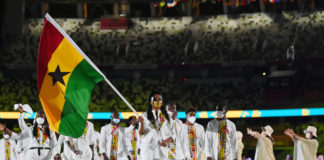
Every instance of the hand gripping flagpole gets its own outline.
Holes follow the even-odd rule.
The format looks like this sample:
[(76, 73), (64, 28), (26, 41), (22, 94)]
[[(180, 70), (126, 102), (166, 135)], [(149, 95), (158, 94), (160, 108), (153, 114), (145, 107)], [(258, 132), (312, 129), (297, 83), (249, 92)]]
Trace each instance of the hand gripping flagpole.
[[(138, 113), (132, 106), (124, 97), (116, 88), (107, 78), (99, 69), (87, 56), (72, 39), (64, 30), (60, 25), (58, 25), (56, 21), (47, 13), (46, 12), (45, 18), (55, 26), (58, 30), (75, 48), (84, 58), (103, 78), (104, 76), (104, 79), (107, 83), (123, 101), (136, 115), (138, 118), (140, 115)], [(151, 129), (149, 130), (157, 133), (156, 130), (150, 127), (147, 128)], [(168, 148), (167, 148), (171, 155), (175, 156), (172, 151)], [(145, 121), (145, 122), (149, 122), (147, 118), (145, 117), (143, 117)]]

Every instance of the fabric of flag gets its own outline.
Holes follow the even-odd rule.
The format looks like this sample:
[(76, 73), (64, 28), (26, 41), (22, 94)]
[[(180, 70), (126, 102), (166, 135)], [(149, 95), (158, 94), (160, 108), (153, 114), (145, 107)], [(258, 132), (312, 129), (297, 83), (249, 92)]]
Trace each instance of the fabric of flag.
[(280, 0), (269, 0), (270, 3), (276, 3), (280, 2)]
[(39, 97), (47, 118), (51, 130), (63, 135), (69, 136), (74, 138), (78, 138), (83, 134), (87, 118), (90, 98), (94, 87), (96, 84), (104, 79), (104, 75), (99, 70), (66, 33), (55, 21), (49, 14), (46, 14), (43, 29), (40, 40), (37, 65), (37, 73)]

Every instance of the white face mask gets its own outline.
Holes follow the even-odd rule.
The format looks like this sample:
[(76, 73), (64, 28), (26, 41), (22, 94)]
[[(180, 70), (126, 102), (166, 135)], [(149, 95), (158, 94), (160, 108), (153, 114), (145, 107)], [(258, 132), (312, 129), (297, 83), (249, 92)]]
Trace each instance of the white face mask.
[(191, 124), (194, 124), (196, 119), (196, 117), (189, 117), (188, 120)]
[(36, 120), (37, 124), (42, 125), (43, 125), (45, 120), (43, 119), (45, 118), (40, 117), (36, 118)]
[(121, 119), (112, 118), (112, 120), (115, 124), (119, 124), (120, 120)]
[(173, 115), (173, 112), (169, 111), (166, 112), (171, 116)]
[(8, 134), (4, 134), (3, 137), (5, 139), (9, 139), (9, 135)]
[(312, 137), (310, 133), (308, 131), (306, 134), (306, 138), (309, 139), (313, 138)]
[(224, 118), (224, 112), (222, 111), (216, 111), (217, 118)]

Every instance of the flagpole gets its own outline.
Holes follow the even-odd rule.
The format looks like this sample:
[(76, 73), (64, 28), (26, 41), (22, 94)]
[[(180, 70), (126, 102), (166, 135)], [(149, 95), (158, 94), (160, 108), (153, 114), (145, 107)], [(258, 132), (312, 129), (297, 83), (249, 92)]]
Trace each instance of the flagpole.
[[(45, 18), (54, 25), (63, 36), (69, 41), (84, 58), (96, 71), (104, 77), (104, 79), (107, 83), (123, 101), (138, 117), (140, 116), (138, 113), (132, 106), (125, 98), (117, 89), (107, 78), (101, 71), (87, 56), (72, 39), (64, 30), (64, 29), (60, 27), (54, 19), (47, 13), (46, 12)], [(175, 157), (175, 156), (173, 153), (170, 149), (166, 147), (167, 151)], [(155, 132), (158, 134), (154, 128), (148, 127), (149, 129), (150, 130)], [(143, 117), (146, 122), (149, 122), (147, 118), (145, 117)]]
[(104, 75), (104, 79), (107, 83), (123, 101), (136, 115), (138, 118), (140, 115), (138, 113), (132, 106), (124, 97), (115, 87)]

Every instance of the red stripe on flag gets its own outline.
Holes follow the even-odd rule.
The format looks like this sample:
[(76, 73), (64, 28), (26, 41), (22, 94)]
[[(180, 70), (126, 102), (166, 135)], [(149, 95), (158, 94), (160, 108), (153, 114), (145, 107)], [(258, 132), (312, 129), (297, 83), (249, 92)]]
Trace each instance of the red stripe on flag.
[(64, 38), (62, 34), (56, 29), (54, 25), (49, 22), (45, 18), (43, 29), (40, 40), (38, 53), (37, 68), (38, 89), (39, 93), (40, 92), (42, 84), (48, 68), (48, 64), (50, 60), (53, 53), (59, 45), (63, 39)]

